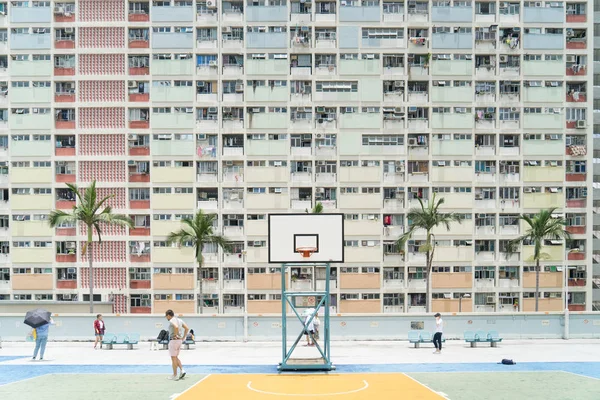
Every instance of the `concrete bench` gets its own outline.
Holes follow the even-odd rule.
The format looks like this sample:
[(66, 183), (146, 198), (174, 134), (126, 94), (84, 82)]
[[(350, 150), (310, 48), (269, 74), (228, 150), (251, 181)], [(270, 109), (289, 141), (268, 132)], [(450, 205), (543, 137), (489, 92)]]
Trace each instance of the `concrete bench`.
[[(420, 344), (423, 343), (429, 343), (433, 344), (433, 339), (431, 333), (427, 331), (421, 331), (423, 332), (415, 331), (409, 331), (408, 335), (408, 339), (411, 344), (414, 344), (415, 349), (416, 348), (420, 348)], [(442, 338), (442, 343), (445, 343), (445, 338)]]
[(503, 338), (500, 337), (497, 331), (490, 331), (487, 333), (481, 330), (476, 332), (470, 331), (464, 331), (464, 338), (465, 342), (469, 343), (471, 347), (476, 347), (477, 343), (489, 343), (491, 347), (497, 347), (498, 343), (502, 342)]
[(112, 350), (114, 345), (123, 345), (127, 346), (127, 349), (132, 350), (134, 345), (139, 343), (140, 335), (136, 333), (132, 334), (126, 334), (121, 333), (117, 334), (105, 334), (101, 343), (105, 345), (107, 350)]

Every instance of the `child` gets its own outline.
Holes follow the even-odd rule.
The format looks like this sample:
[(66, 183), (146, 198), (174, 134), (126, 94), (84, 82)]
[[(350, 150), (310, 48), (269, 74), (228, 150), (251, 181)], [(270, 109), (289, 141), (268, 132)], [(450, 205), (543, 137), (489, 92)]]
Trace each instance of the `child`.
[(98, 314), (96, 319), (93, 324), (95, 332), (95, 338), (94, 349), (98, 348), (97, 347), (98, 342), (100, 342), (100, 348), (102, 348), (102, 342), (105, 331), (105, 326), (102, 315)]

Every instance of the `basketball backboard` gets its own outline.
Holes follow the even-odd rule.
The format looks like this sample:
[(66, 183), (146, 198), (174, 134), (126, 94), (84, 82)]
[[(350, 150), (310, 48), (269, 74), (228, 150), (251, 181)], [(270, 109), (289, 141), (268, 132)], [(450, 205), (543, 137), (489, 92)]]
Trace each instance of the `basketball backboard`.
[[(268, 214), (268, 263), (316, 263), (320, 262), (337, 263), (344, 263), (344, 214), (308, 214)], [(311, 247), (316, 249), (309, 258), (304, 258), (297, 248)]]

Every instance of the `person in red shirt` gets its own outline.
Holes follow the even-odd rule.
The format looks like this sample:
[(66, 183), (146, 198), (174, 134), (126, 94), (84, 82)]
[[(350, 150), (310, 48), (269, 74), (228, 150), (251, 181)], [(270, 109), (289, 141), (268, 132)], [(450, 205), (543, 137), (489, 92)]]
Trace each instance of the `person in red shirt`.
[(96, 319), (93, 324), (95, 332), (95, 338), (94, 349), (98, 348), (97, 347), (97, 345), (100, 341), (100, 348), (102, 348), (102, 342), (105, 331), (105, 326), (102, 315), (98, 314)]

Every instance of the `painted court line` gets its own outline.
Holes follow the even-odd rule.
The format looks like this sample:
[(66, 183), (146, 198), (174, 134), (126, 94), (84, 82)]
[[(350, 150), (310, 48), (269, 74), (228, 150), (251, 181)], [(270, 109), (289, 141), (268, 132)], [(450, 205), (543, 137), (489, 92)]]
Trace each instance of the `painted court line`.
[(364, 386), (361, 388), (353, 390), (342, 392), (329, 393), (311, 394), (301, 394), (285, 393), (269, 392), (256, 389), (251, 386), (252, 382), (250, 381), (248, 382), (247, 387), (250, 390), (260, 394), (278, 396), (289, 396), (293, 397), (297, 396), (308, 397), (313, 397), (334, 396), (345, 395), (360, 392), (368, 388), (370, 386), (366, 380), (363, 380)]
[(419, 385), (436, 394), (448, 400), (450, 400), (448, 396), (445, 393), (441, 392), (437, 392), (431, 388), (424, 384), (420, 382), (414, 378), (410, 376), (405, 373), (401, 374), (413, 381)]
[(0, 384), (0, 388), (4, 387), (18, 383), (20, 383), (35, 379), (48, 375), (56, 375), (53, 373), (50, 373), (46, 374), (38, 375), (20, 380), (15, 381), (6, 383), (4, 384)]
[(580, 374), (568, 371), (560, 371), (558, 372), (562, 372), (577, 376), (591, 379), (598, 380), (600, 381), (600, 378), (598, 378), (590, 376)]
[(176, 399), (178, 398), (197, 386), (212, 375), (213, 374), (208, 374), (193, 385), (188, 388), (182, 392), (177, 394), (173, 394), (170, 398), (171, 399)]

